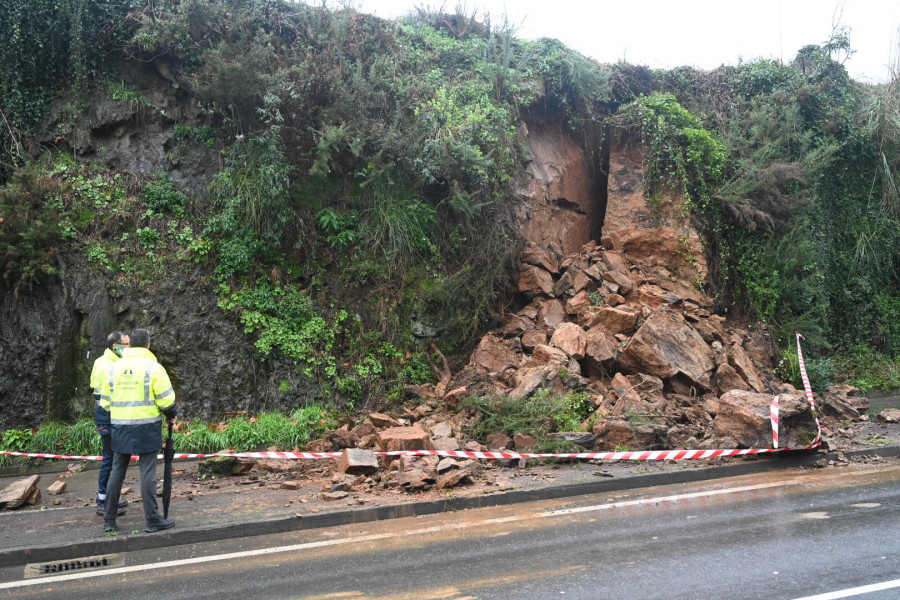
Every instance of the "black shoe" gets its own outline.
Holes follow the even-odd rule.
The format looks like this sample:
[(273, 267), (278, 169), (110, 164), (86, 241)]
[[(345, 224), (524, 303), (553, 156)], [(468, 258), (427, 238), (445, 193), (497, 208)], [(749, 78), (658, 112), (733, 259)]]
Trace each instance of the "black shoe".
[[(99, 516), (105, 516), (105, 500), (97, 500), (97, 505), (96, 514)], [(127, 500), (121, 499), (118, 504), (117, 516), (122, 516), (126, 514), (124, 507), (128, 504)]]
[(108, 533), (116, 533), (117, 528), (116, 523), (115, 521), (106, 520), (104, 526), (104, 530)]
[(147, 525), (145, 529), (146, 532), (155, 532), (164, 530), (172, 527), (176, 524), (174, 520), (166, 519), (162, 516), (158, 516), (158, 517), (147, 522)]

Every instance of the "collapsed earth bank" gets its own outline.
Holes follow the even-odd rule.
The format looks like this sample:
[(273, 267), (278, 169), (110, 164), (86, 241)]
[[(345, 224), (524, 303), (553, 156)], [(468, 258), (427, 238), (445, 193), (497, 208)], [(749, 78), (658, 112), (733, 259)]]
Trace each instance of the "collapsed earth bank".
[[(774, 378), (775, 343), (764, 326), (737, 326), (712, 312), (712, 302), (702, 291), (707, 266), (703, 246), (674, 193), (650, 208), (644, 198), (642, 152), (624, 139), (588, 153), (557, 121), (536, 119), (518, 126), (528, 157), (508, 199), (524, 249), (515, 287), (502, 323), (483, 337), (466, 365), (452, 373), (446, 369), (439, 384), (406, 388), (416, 402), (452, 403), (463, 394), (506, 394), (521, 400), (544, 389), (559, 393), (588, 392), (597, 408), (591, 422), (592, 445), (600, 449), (769, 446), (768, 406), (774, 393), (782, 393), (783, 435), (788, 445), (804, 444), (815, 432), (806, 398)], [(68, 256), (60, 256), (61, 275), (45, 278), (28, 294), (4, 294), (0, 300), (0, 391), (4, 403), (0, 428), (35, 426), (48, 419), (67, 419), (87, 411), (89, 368), (110, 330), (146, 327), (153, 333), (153, 350), (172, 376), (184, 415), (215, 419), (227, 411), (288, 410), (318, 399), (318, 386), (297, 374), (291, 361), (275, 353), (261, 360), (251, 340), (231, 316), (222, 313), (201, 269), (132, 289), (111, 287), (105, 274)], [(151, 114), (98, 96), (89, 118), (77, 124), (63, 143), (76, 159), (144, 176), (165, 172), (182, 188), (194, 193), (204, 190), (219, 166), (215, 151), (198, 144), (175, 152), (175, 123), (201, 126), (206, 118), (189, 95), (173, 91), (148, 65), (132, 81), (161, 110)], [(858, 418), (862, 400), (855, 404), (845, 391), (827, 396), (843, 418)]]

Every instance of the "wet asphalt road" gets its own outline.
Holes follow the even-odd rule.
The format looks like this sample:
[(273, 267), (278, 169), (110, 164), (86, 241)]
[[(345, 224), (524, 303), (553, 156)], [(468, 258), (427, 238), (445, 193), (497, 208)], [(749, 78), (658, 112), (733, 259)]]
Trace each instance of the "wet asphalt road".
[[(900, 467), (893, 464), (765, 473), (720, 480), (476, 510), (151, 551), (126, 556), (124, 570), (97, 571), (82, 579), (32, 579), (18, 588), (21, 571), (0, 570), (0, 598), (130, 599), (175, 598), (428, 599), (711, 599), (794, 599), (900, 579)], [(831, 596), (879, 600), (900, 598), (899, 586), (867, 594)]]

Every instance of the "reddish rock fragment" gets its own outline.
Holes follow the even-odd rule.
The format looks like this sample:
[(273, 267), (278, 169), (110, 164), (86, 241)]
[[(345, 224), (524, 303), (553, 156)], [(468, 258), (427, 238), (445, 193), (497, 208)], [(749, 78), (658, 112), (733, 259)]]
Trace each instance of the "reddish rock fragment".
[(378, 462), (376, 454), (370, 451), (358, 448), (347, 448), (343, 452), (339, 460), (337, 470), (340, 473), (345, 473), (353, 475), (366, 475), (374, 473), (378, 470)]
[(422, 450), (433, 450), (430, 435), (423, 430), (417, 427), (406, 427), (402, 426), (386, 429), (378, 433), (376, 438), (376, 442), (381, 451)]

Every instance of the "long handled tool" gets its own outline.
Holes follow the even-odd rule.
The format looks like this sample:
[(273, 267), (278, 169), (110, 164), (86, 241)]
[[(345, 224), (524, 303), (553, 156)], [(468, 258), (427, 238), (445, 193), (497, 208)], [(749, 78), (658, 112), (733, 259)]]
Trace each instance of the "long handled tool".
[(171, 497), (174, 453), (173, 432), (173, 419), (168, 419), (168, 436), (164, 451), (164, 462), (163, 485), (162, 496), (163, 514), (164, 518), (168, 518), (168, 514)]

